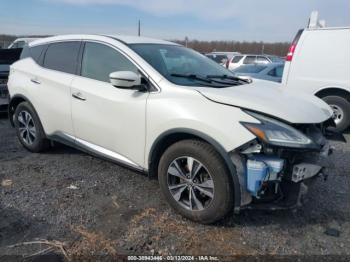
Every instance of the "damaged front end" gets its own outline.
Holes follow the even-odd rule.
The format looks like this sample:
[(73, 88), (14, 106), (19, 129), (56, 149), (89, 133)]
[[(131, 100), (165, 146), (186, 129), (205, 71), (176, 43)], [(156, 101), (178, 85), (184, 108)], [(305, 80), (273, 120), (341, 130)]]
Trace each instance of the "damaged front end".
[[(326, 137), (330, 134), (327, 128), (334, 123), (330, 120), (320, 124), (312, 124), (290, 125), (269, 117), (255, 113), (247, 112), (261, 123), (240, 123), (256, 136), (256, 139), (234, 151), (230, 155), (232, 161), (236, 167), (241, 189), (241, 205), (240, 209), (267, 209), (271, 210), (284, 209), (288, 209), (300, 206), (304, 195), (308, 192), (308, 187), (316, 177), (322, 177), (326, 179), (329, 169), (332, 168), (332, 164), (329, 160), (329, 156), (333, 150)], [(338, 136), (337, 139), (342, 141), (342, 136)]]

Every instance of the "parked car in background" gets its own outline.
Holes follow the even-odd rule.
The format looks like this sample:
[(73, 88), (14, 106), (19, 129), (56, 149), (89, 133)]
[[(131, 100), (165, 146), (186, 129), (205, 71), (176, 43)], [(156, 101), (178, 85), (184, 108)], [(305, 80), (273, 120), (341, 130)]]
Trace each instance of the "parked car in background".
[(164, 197), (173, 208), (187, 218), (204, 223), (212, 223), (222, 218), (233, 209), (237, 212), (242, 208), (266, 207), (270, 209), (294, 207), (308, 190), (307, 182), (323, 173), (331, 150), (326, 135), (325, 128), (332, 123), (332, 111), (326, 103), (311, 95), (294, 95), (276, 83), (258, 80), (250, 82), (239, 79), (228, 70), (195, 51), (167, 41), (130, 36), (67, 35), (48, 38), (31, 43), (23, 51), (22, 59), (11, 66), (9, 82), (11, 101), (9, 107), (9, 117), (16, 130), (19, 141), (28, 151), (41, 152), (50, 146), (49, 140), (59, 141), (157, 177)]
[(9, 45), (8, 48), (9, 49), (23, 48), (23, 47), (31, 42), (36, 40), (40, 38), (18, 38)]
[(277, 56), (269, 55), (261, 55), (247, 54), (245, 55), (236, 55), (230, 59), (226, 62), (226, 66), (229, 70), (233, 70), (243, 65), (256, 64), (260, 64), (279, 63), (283, 63), (284, 61), (283, 59)]
[(233, 74), (238, 77), (244, 78), (249, 77), (247, 78), (252, 78), (265, 80), (277, 82), (281, 82), (282, 80), (284, 65), (283, 63), (271, 63), (269, 64), (259, 64), (243, 65), (236, 69), (232, 70)]
[(213, 60), (223, 66), (225, 66), (226, 62), (232, 58), (233, 56), (241, 54), (238, 52), (231, 52), (219, 51), (215, 51), (210, 53), (205, 54), (207, 57)]
[(227, 55), (221, 54), (205, 54), (205, 56), (209, 58), (219, 64), (225, 64), (228, 59)]
[(286, 60), (282, 83), (286, 86), (287, 89), (294, 90), (300, 93), (312, 94), (324, 100), (333, 108), (334, 114), (333, 116), (336, 124), (336, 131), (343, 131), (349, 127), (350, 123), (350, 68), (349, 64), (350, 58), (350, 27), (335, 28), (329, 27), (325, 27), (325, 23), (318, 20), (318, 15), (315, 11), (311, 16), (308, 27), (298, 32), (290, 47)]
[(0, 49), (0, 112), (7, 112), (9, 100), (9, 97), (7, 85), (8, 78), (10, 67), (10, 65), (19, 59), (22, 51), (22, 49), (18, 48), (14, 49)]

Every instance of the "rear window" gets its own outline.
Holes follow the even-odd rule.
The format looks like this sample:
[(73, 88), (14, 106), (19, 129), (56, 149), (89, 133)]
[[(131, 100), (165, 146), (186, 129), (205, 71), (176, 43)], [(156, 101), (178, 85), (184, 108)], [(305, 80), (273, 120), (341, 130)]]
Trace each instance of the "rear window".
[(267, 68), (267, 66), (259, 65), (244, 65), (240, 67), (233, 71), (236, 73), (258, 73)]
[(243, 57), (244, 56), (235, 56), (233, 57), (231, 62), (234, 63), (238, 63)]
[(254, 64), (256, 61), (256, 56), (248, 56), (244, 59), (243, 64)]
[(72, 74), (75, 74), (76, 72), (78, 60), (78, 55), (80, 46), (80, 42), (75, 41), (73, 42), (65, 42), (50, 44), (46, 52), (44, 60), (44, 67), (50, 69), (59, 71)]
[(221, 63), (225, 61), (223, 60), (227, 60), (227, 56), (225, 55), (218, 55), (214, 54), (212, 55), (207, 55), (207, 57), (218, 63)]

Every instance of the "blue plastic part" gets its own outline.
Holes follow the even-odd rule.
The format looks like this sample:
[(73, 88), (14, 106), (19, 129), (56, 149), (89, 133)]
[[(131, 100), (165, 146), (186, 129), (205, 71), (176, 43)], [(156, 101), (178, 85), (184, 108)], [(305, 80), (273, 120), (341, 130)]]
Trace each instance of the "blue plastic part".
[(247, 189), (252, 195), (257, 196), (257, 194), (261, 187), (262, 183), (262, 182), (265, 178), (267, 176), (268, 168), (266, 164), (260, 161), (252, 160), (248, 159), (250, 160), (247, 160)]
[(278, 173), (282, 171), (284, 163), (284, 160), (277, 157), (260, 155), (255, 155), (247, 160), (247, 189), (252, 195), (256, 197), (258, 193), (261, 188), (263, 181), (272, 180), (278, 180)]

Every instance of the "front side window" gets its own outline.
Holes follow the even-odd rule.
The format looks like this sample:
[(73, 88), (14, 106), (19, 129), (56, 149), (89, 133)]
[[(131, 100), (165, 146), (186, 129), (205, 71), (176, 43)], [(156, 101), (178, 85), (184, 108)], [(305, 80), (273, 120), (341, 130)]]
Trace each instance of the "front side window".
[(244, 59), (243, 64), (252, 64), (256, 63), (256, 56), (248, 56)]
[(182, 46), (167, 44), (129, 44), (129, 47), (133, 50), (149, 64), (169, 81), (178, 85), (195, 86), (201, 85), (210, 86), (232, 86), (229, 80), (223, 80), (213, 79), (212, 76), (229, 76), (234, 77), (231, 71), (228, 70), (207, 57), (195, 51)]
[(85, 46), (82, 63), (81, 72), (81, 76), (105, 82), (110, 82), (109, 77), (110, 73), (118, 71), (132, 71), (138, 73), (137, 67), (129, 60), (123, 55), (114, 49), (105, 45), (97, 43), (93, 43), (87, 42)]
[[(62, 42), (50, 44), (46, 52), (43, 66), (46, 68), (67, 73), (74, 74), (76, 73), (78, 61), (78, 55), (80, 46), (80, 42), (76, 41), (71, 42)], [(39, 48), (37, 51), (40, 52)]]

